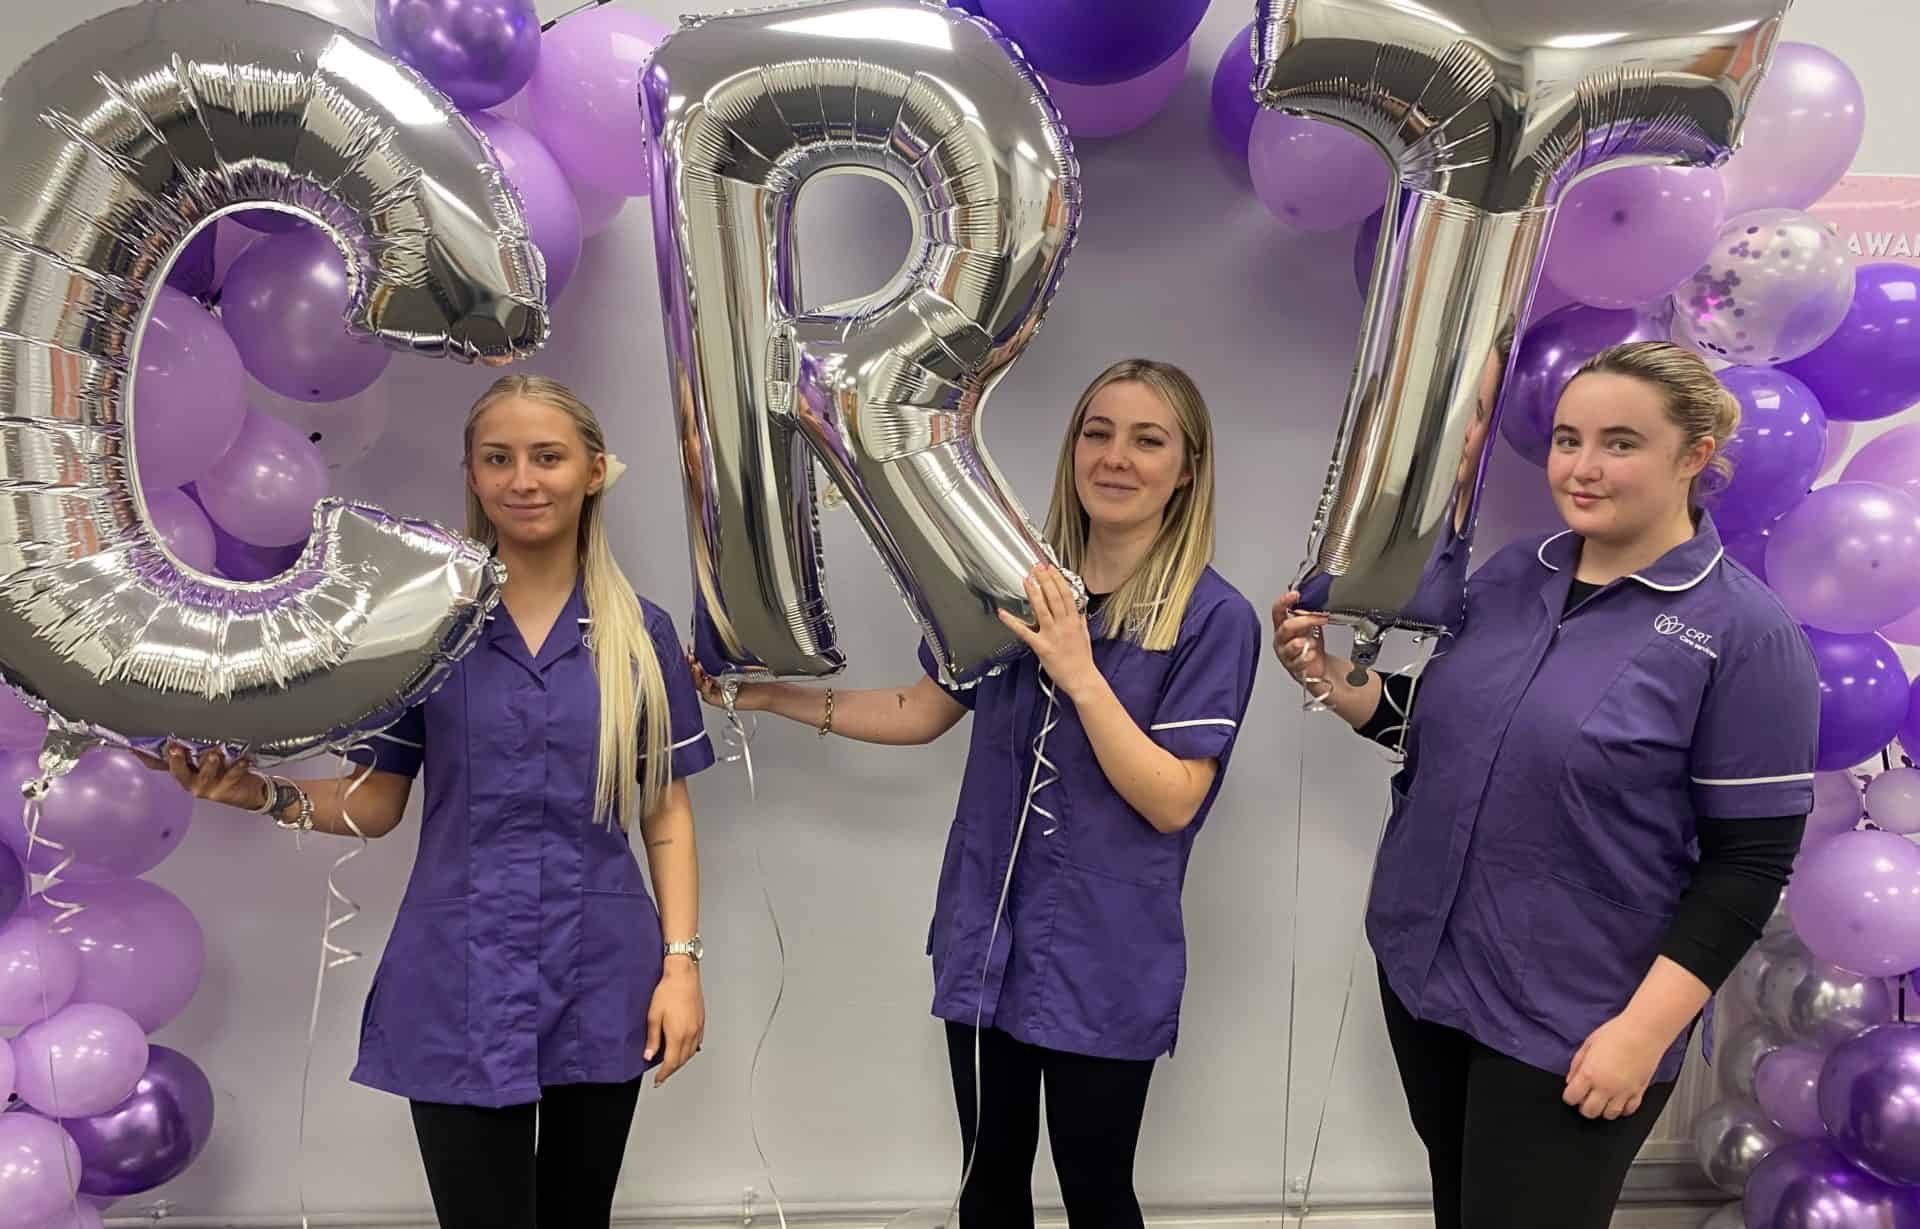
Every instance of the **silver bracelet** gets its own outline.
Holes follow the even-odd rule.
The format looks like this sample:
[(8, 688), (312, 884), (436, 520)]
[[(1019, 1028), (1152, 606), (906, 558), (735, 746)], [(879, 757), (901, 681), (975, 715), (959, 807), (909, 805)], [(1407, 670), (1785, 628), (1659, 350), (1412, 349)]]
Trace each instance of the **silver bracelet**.
[[(273, 795), (263, 813), (271, 815), (276, 825), (284, 829), (306, 832), (314, 827), (314, 807), (310, 796), (295, 783), (285, 777), (273, 776), (268, 779), (273, 788)], [(298, 806), (293, 818), (283, 818), (281, 813), (297, 802)]]

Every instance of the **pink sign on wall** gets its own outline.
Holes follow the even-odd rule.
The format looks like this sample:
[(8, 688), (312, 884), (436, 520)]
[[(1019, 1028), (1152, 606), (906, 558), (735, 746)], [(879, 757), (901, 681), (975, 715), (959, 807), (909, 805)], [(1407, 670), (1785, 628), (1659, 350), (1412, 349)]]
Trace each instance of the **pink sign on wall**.
[(1809, 211), (1835, 227), (1857, 265), (1895, 261), (1920, 266), (1920, 175), (1848, 175)]

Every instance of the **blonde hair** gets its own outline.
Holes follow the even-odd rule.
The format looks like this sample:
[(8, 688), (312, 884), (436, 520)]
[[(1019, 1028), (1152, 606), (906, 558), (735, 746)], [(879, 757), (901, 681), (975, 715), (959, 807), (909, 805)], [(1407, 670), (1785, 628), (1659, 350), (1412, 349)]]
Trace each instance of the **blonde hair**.
[(1162, 524), (1143, 560), (1105, 603), (1095, 634), (1128, 639), (1148, 650), (1163, 651), (1173, 648), (1191, 595), (1212, 558), (1215, 544), (1214, 475), (1211, 416), (1193, 380), (1177, 366), (1143, 358), (1129, 358), (1114, 364), (1096, 376), (1079, 397), (1060, 451), (1045, 533), (1063, 567), (1077, 573), (1085, 564), (1090, 522), (1077, 490), (1074, 469), (1075, 447), (1090, 405), (1098, 393), (1114, 383), (1133, 382), (1149, 388), (1172, 410), (1184, 440), (1185, 464), (1191, 479), (1176, 489), (1163, 512)]
[[(670, 785), (671, 723), (663, 671), (637, 597), (612, 553), (603, 518), (604, 489), (587, 494), (581, 512), (577, 551), (591, 629), (591, 644), (600, 701), (594, 819), (602, 824), (617, 816), (622, 829), (658, 809)], [(606, 454), (605, 438), (595, 413), (564, 384), (538, 376), (514, 374), (501, 377), (481, 395), (469, 411), (464, 432), (464, 464), (470, 466), (475, 428), (480, 417), (491, 407), (510, 399), (525, 399), (567, 413), (591, 457)], [(469, 483), (467, 494), (467, 534), (491, 547), (497, 545), (498, 535)]]
[(1722, 490), (1732, 478), (1733, 466), (1724, 449), (1739, 427), (1741, 412), (1739, 401), (1718, 379), (1702, 357), (1692, 351), (1666, 341), (1642, 341), (1615, 345), (1593, 356), (1577, 370), (1573, 378), (1595, 373), (1612, 374), (1634, 378), (1653, 386), (1663, 394), (1668, 419), (1683, 432), (1685, 450), (1690, 450), (1706, 439), (1714, 443), (1714, 453), (1701, 475), (1696, 476), (1690, 496), (1697, 495), (1700, 479), (1711, 473)]

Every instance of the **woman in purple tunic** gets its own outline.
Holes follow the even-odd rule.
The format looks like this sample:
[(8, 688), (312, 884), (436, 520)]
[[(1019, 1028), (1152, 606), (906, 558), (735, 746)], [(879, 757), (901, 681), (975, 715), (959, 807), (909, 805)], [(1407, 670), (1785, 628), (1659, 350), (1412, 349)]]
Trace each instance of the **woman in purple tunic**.
[[(451, 1229), (582, 1229), (606, 1225), (643, 1072), (663, 1082), (699, 1049), (704, 1026), (694, 827), (684, 779), (714, 762), (699, 702), (667, 614), (634, 594), (613, 556), (604, 525), (603, 490), (616, 472), (594, 413), (560, 383), (516, 374), (497, 381), (472, 408), (464, 435), (469, 534), (491, 545), (507, 569), (502, 608), (439, 689), (372, 744), (371, 769), (350, 790), (339, 781), (268, 779), (210, 752), (196, 766), (175, 749), (172, 772), (198, 795), (328, 833), (382, 836), (396, 828), (424, 761), (426, 785), (419, 855), (364, 1012), (356, 1081), (408, 1097), (438, 1218)], [(645, 841), (657, 910), (628, 843), (635, 820)]]
[(1366, 912), (1389, 1032), (1415, 1128), (1429, 1152), (1438, 1229), (1601, 1229), (1608, 1224), (1628, 1170), (1671, 1093), (1696, 1016), (1760, 933), (1787, 878), (1811, 802), (1820, 693), (1811, 651), (1798, 625), (1761, 581), (1727, 555), (1694, 490), (1737, 426), (1739, 406), (1696, 355), (1666, 343), (1634, 343), (1600, 353), (1567, 385), (1557, 407), (1547, 474), (1566, 529), (1500, 550), (1469, 581), (1464, 626), (1418, 677), (1374, 674), (1353, 687), (1348, 663), (1323, 651), (1323, 616), (1296, 612), (1297, 593), (1275, 605), (1275, 651), (1294, 677), (1364, 735), (1404, 750)]
[[(975, 712), (966, 769), (942, 867), (928, 946), (935, 974), (934, 1014), (945, 1022), (965, 1153), (974, 1159), (960, 1207), (968, 1229), (1032, 1226), (1031, 1184), (1043, 1083), (1053, 1154), (1071, 1224), (1088, 1229), (1122, 1229), (1143, 1224), (1131, 1174), (1154, 1059), (1174, 1049), (1186, 963), (1180, 897), (1191, 846), (1216, 795), (1247, 704), (1262, 636), (1255, 611), (1209, 564), (1214, 544), (1214, 461), (1210, 417), (1196, 387), (1178, 368), (1137, 358), (1110, 366), (1080, 396), (1060, 453), (1047, 534), (1063, 565), (1083, 577), (1092, 598), (1084, 616), (1060, 572), (1042, 567), (1025, 584), (1039, 625), (1001, 616), (1034, 652), (970, 690), (941, 686), (925, 647), (921, 662), (929, 677), (899, 689), (844, 692), (778, 683), (743, 686), (736, 707), (770, 711), (832, 734), (885, 745), (926, 744)], [(981, 1056), (976, 1120), (975, 1046)]]

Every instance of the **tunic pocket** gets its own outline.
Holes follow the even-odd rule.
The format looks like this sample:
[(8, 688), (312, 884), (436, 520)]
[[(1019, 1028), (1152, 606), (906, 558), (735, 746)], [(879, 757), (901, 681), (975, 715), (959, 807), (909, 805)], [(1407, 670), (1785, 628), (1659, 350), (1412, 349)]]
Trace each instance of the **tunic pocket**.
[(410, 903), (403, 907), (387, 943), (375, 987), (367, 1005), (364, 1029), (384, 1041), (392, 1070), (413, 1083), (442, 1087), (464, 1086), (472, 1054), (469, 994), (469, 906), (465, 897)]
[(646, 893), (583, 891), (581, 956), (573, 1005), (583, 1037), (592, 1048), (586, 1058), (591, 1065), (611, 1056), (600, 1051), (611, 1046), (614, 1054), (630, 1050), (636, 1055), (644, 1048), (652, 997), (661, 977), (664, 959), (662, 931), (655, 906)]
[(1092, 1052), (1147, 1057), (1170, 1048), (1185, 980), (1185, 950), (1179, 891), (1175, 886), (1137, 884), (1070, 866), (1058, 878), (1059, 897), (1047, 959), (1059, 978), (1041, 1015), (1054, 1017), (1068, 1033), (1086, 1032)]
[(1528, 885), (1537, 898), (1534, 921), (1527, 938), (1532, 949), (1528, 981), (1542, 1019), (1563, 1039), (1577, 1046), (1589, 1033), (1624, 1009), (1656, 958), (1672, 916), (1615, 901), (1583, 885), (1550, 873)]

